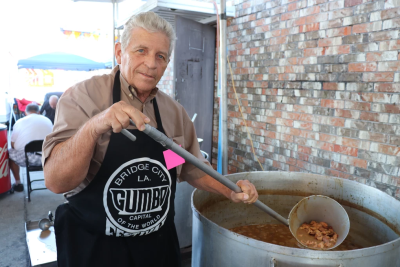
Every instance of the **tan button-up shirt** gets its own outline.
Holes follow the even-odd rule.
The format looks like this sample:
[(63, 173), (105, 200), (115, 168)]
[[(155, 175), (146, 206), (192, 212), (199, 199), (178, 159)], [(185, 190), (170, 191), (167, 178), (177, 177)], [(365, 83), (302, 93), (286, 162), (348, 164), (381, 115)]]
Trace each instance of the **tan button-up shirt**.
[[(119, 67), (117, 65), (109, 75), (95, 76), (90, 79), (77, 84), (67, 90), (60, 99), (57, 106), (54, 125), (53, 132), (46, 137), (43, 146), (43, 156), (42, 160), (43, 166), (47, 158), (49, 157), (54, 146), (72, 137), (84, 123), (97, 114), (110, 107), (113, 103), (112, 92), (115, 75)], [(137, 97), (136, 91), (128, 84), (124, 78), (120, 74), (121, 86), (121, 100), (132, 105), (146, 115), (151, 121), (149, 124), (154, 127), (157, 127), (152, 99), (156, 97), (164, 130), (166, 135), (205, 163), (209, 164), (207, 160), (201, 154), (194, 126), (191, 120), (183, 107), (169, 96), (155, 88), (143, 104)], [(97, 142), (87, 176), (83, 182), (76, 188), (66, 194), (66, 198), (79, 192), (87, 186), (93, 179), (100, 168), (106, 152), (111, 134), (111, 130), (101, 136)], [(177, 167), (179, 180), (186, 181), (201, 178), (206, 174), (189, 163), (186, 163)], [(128, 129), (135, 129), (132, 125)]]

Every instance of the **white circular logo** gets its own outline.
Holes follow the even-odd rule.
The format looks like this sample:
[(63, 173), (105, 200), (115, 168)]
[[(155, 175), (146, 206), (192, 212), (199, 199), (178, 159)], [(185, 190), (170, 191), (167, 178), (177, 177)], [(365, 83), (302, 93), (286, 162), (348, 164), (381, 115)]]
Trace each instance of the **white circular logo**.
[(119, 167), (110, 177), (104, 188), (103, 197), (103, 204), (107, 215), (106, 230), (106, 235), (126, 236), (145, 235), (158, 230), (164, 223), (168, 214), (170, 205), (171, 187), (171, 178), (167, 169), (158, 161), (148, 158), (139, 158), (127, 162)]

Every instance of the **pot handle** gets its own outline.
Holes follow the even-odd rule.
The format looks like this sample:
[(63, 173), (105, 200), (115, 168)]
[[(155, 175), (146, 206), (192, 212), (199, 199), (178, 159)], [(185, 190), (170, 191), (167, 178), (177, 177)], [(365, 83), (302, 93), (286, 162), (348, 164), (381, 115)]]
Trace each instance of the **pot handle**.
[(297, 262), (287, 262), (281, 261), (278, 263), (277, 259), (276, 259), (272, 257), (270, 260), (270, 267), (294, 267), (292, 266), (301, 267), (317, 267), (315, 266), (322, 267), (344, 267), (344, 265), (340, 264), (321, 264), (317, 265), (313, 264), (312, 265), (299, 263)]

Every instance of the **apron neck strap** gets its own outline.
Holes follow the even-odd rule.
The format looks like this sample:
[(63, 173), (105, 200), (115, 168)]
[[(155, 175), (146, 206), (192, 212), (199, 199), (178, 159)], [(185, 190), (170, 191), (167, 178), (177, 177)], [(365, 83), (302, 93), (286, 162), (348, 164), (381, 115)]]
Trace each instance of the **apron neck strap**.
[(114, 104), (120, 101), (121, 97), (121, 93), (120, 78), (120, 71), (118, 70), (115, 75), (113, 89), (113, 104)]
[(161, 119), (159, 110), (158, 105), (155, 97), (152, 101), (153, 101), (153, 105), (156, 119), (157, 125), (158, 130), (159, 130), (165, 134), (165, 131), (164, 131)]

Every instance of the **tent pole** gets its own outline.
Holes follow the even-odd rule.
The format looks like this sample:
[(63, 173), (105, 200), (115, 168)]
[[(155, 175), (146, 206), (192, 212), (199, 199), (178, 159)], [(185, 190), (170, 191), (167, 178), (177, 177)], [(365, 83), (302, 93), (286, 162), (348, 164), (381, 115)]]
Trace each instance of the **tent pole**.
[(225, 0), (220, 0), (220, 45), (219, 49), (220, 57), (220, 70), (221, 86), (220, 109), (220, 125), (221, 129), (220, 133), (221, 151), (220, 151), (222, 159), (222, 175), (228, 174), (228, 147), (227, 114), (227, 57), (226, 28), (227, 24), (226, 19), (226, 4)]
[(116, 67), (115, 66), (115, 0), (112, 0), (113, 11), (112, 22), (113, 20), (112, 31), (112, 43), (113, 41), (112, 50), (112, 68)]

